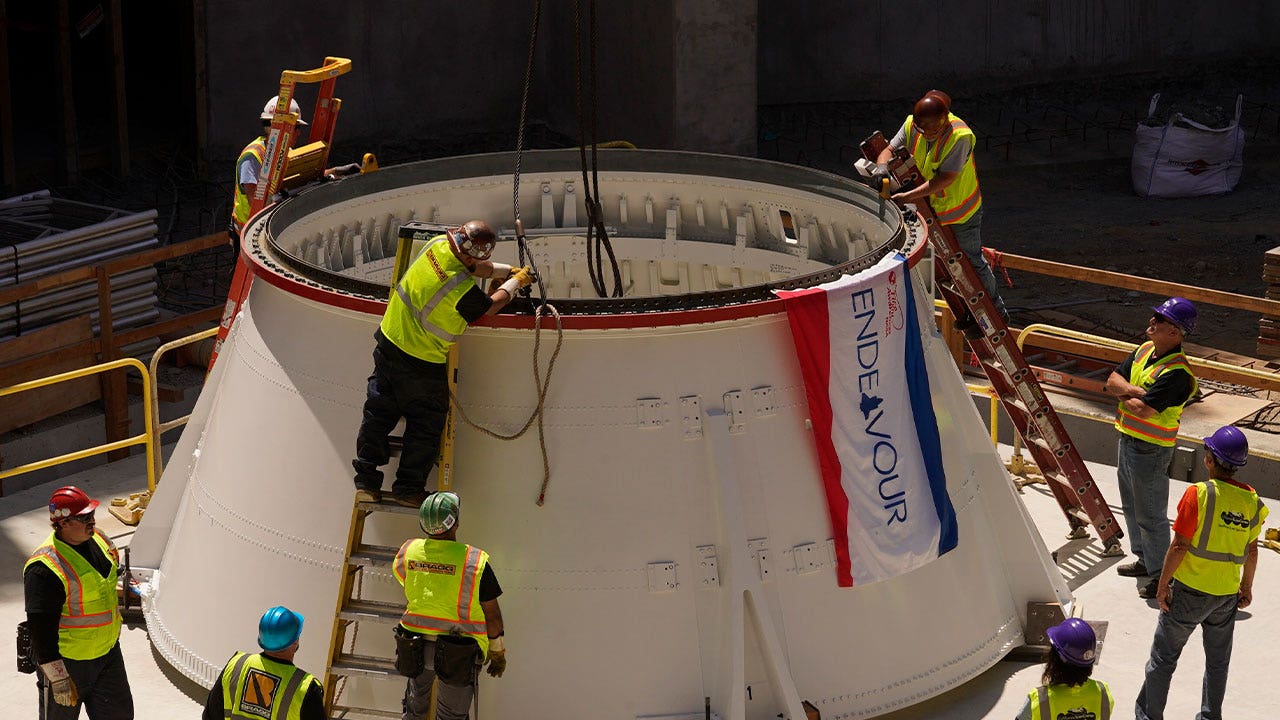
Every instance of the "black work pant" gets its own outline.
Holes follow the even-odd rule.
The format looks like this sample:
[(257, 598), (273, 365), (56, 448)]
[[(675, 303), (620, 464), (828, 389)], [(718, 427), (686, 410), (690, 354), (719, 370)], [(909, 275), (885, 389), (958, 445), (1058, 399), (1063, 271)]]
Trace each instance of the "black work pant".
[(55, 702), (51, 691), (41, 672), (37, 671), (40, 694), (40, 720), (75, 720), (80, 717), (81, 705), (85, 708), (89, 720), (134, 720), (133, 701), (119, 642), (111, 650), (101, 657), (89, 660), (63, 659), (68, 673), (75, 685), (81, 702), (75, 707), (66, 707)]
[(406, 422), (401, 457), (391, 491), (398, 495), (409, 495), (423, 492), (429, 472), (436, 459), (449, 408), (446, 365), (426, 362), (405, 353), (378, 333), (378, 343), (373, 352), (374, 370), (369, 377), (362, 422), (357, 439), (354, 483), (359, 488), (381, 490), (384, 475), (379, 468), (390, 460), (389, 435), (402, 416)]

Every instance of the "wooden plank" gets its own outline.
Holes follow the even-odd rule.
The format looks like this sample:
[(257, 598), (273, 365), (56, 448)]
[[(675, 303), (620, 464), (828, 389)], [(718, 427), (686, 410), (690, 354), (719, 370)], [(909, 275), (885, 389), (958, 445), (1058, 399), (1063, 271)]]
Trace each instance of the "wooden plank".
[[(91, 316), (87, 314), (73, 318), (0, 342), (0, 365), (21, 360), (56, 349), (86, 341), (93, 337)], [(9, 385), (23, 380), (6, 382), (0, 369), (0, 385)]]
[[(97, 400), (101, 397), (99, 378), (92, 375), (49, 386), (6, 396), (0, 406), (0, 434), (56, 415)], [(24, 373), (14, 373), (11, 367), (3, 368), (6, 379), (0, 383), (7, 386), (88, 366), (94, 364), (93, 354), (83, 350), (77, 355), (67, 355), (54, 359), (47, 354), (33, 358), (36, 362), (26, 367)]]
[[(210, 248), (218, 247), (227, 243), (227, 232), (219, 232), (180, 243), (152, 249), (114, 260), (103, 265), (107, 270), (108, 275), (115, 275)], [(5, 305), (69, 285), (96, 280), (96, 267), (85, 266), (38, 278), (0, 290), (0, 305)]]
[(1001, 253), (1001, 263), (1008, 268), (1106, 286), (1128, 289), (1158, 295), (1184, 297), (1194, 301), (1272, 315), (1280, 315), (1280, 301), (1271, 300), (1165, 281), (1061, 263), (1007, 253)]
[(217, 306), (166, 320), (155, 324), (120, 332), (116, 337), (117, 346), (125, 346), (155, 337), (159, 337), (180, 331), (189, 330), (193, 333), (211, 327), (220, 321), (223, 310), (222, 306)]

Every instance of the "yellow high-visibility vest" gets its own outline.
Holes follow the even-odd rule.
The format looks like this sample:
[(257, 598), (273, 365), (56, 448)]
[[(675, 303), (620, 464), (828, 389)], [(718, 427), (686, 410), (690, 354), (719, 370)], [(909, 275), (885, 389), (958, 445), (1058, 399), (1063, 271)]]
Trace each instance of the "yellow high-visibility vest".
[(30, 557), (24, 567), (24, 571), (34, 563), (42, 563), (56, 574), (62, 582), (66, 595), (59, 624), (59, 651), (64, 658), (75, 660), (89, 660), (101, 657), (111, 650), (118, 641), (122, 619), (118, 610), (117, 585), (119, 554), (112, 542), (100, 531), (96, 531), (93, 540), (109, 559), (111, 566), (107, 576), (103, 576), (79, 553), (52, 533)]
[(224, 718), (251, 720), (297, 720), (301, 715), (302, 704), (312, 684), (320, 685), (313, 676), (290, 663), (281, 662), (261, 654), (237, 652), (228, 662), (221, 676)]
[(1156, 445), (1168, 447), (1175, 445), (1182, 412), (1186, 402), (1195, 395), (1199, 383), (1191, 372), (1186, 356), (1180, 351), (1161, 358), (1154, 358), (1154, 343), (1149, 341), (1140, 346), (1134, 358), (1130, 371), (1129, 382), (1145, 390), (1150, 388), (1164, 372), (1181, 369), (1191, 375), (1192, 385), (1191, 392), (1183, 403), (1169, 407), (1150, 418), (1142, 419), (1126, 410), (1123, 400), (1118, 405), (1117, 418), (1114, 425), (1119, 432)]
[(255, 158), (261, 168), (265, 154), (265, 136), (260, 136), (243, 149), (235, 164), (236, 174), (234, 182), (234, 193), (233, 222), (237, 230), (242, 230), (250, 215), (250, 198), (243, 193), (240, 186), (239, 169), (241, 162), (250, 157)]
[(449, 350), (466, 328), (468, 322), (456, 311), (456, 303), (465, 293), (476, 286), (470, 272), (451, 250), (447, 236), (436, 236), (405, 273), (392, 294), (380, 325), (383, 335), (407, 354), (428, 362), (445, 364)]
[(923, 135), (914, 126), (913, 116), (908, 116), (905, 122), (905, 137), (906, 147), (912, 154), (916, 165), (925, 179), (930, 180), (936, 175), (941, 164), (960, 139), (968, 138), (971, 150), (957, 178), (946, 188), (929, 196), (929, 203), (943, 225), (962, 223), (970, 219), (982, 205), (982, 198), (977, 177), (974, 156), (976, 141), (974, 133), (962, 120), (952, 114), (948, 114), (947, 126), (930, 150)]
[(1269, 511), (1256, 492), (1217, 479), (1196, 483), (1198, 514), (1197, 529), (1191, 540), (1191, 546), (1172, 576), (1181, 583), (1207, 594), (1221, 596), (1237, 594), (1248, 548), (1257, 538)]
[(1058, 684), (1050, 686), (1041, 686), (1029, 693), (1031, 720), (1065, 720), (1069, 718), (1083, 720), (1090, 717), (1100, 720), (1109, 720), (1114, 703), (1114, 699), (1106, 683), (1090, 679), (1079, 685)]
[(400, 624), (406, 629), (426, 635), (441, 635), (460, 634), (472, 638), (479, 644), (483, 657), (487, 657), (489, 642), (485, 615), (479, 599), (479, 583), (489, 558), (486, 551), (455, 541), (415, 538), (402, 545), (393, 564), (394, 574), (406, 591), (407, 607)]

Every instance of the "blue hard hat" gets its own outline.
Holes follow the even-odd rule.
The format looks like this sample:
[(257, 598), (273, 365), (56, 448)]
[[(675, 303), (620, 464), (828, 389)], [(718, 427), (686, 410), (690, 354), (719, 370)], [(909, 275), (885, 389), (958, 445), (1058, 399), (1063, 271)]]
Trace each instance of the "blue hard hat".
[(288, 647), (298, 640), (302, 631), (304, 619), (302, 615), (282, 606), (276, 606), (267, 610), (260, 619), (258, 641), (261, 648), (267, 651), (279, 651)]
[(1061, 623), (1047, 629), (1046, 634), (1056, 654), (1064, 661), (1074, 666), (1087, 668), (1092, 667), (1096, 660), (1096, 637), (1091, 625), (1078, 618), (1068, 618)]
[(1198, 313), (1194, 305), (1191, 301), (1181, 297), (1172, 297), (1152, 309), (1155, 313), (1168, 320), (1180, 329), (1186, 335), (1193, 333), (1197, 324)]
[(1232, 468), (1242, 467), (1246, 464), (1248, 456), (1248, 442), (1242, 431), (1233, 426), (1229, 425), (1220, 428), (1204, 440), (1205, 447), (1220, 464)]

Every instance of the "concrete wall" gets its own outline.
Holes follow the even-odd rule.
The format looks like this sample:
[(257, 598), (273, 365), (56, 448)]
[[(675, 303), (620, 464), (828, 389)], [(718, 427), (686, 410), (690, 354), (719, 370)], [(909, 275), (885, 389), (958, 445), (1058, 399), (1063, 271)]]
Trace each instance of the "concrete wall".
[[(1280, 47), (1273, 30), (1280, 22), (1280, 3), (1252, 0), (1203, 3), (1186, 0), (728, 0), (609, 0), (598, 2), (598, 139), (627, 139), (644, 146), (755, 154), (757, 105), (905, 98), (933, 85), (963, 95), (1071, 77), (1097, 77), (1205, 62), (1276, 56)], [(274, 93), (280, 69), (317, 67), (326, 54), (351, 57), (355, 70), (339, 82), (339, 95), (346, 103), (334, 151), (340, 160), (372, 145), (473, 132), (512, 131), (518, 115), (532, 2), (442, 2), (438, 0), (389, 0), (341, 5), (287, 0), (265, 3), (242, 0), (206, 0), (209, 159), (227, 162), (253, 136), (262, 103)], [(544, 0), (531, 117), (572, 138), (578, 136), (574, 87), (573, 1)]]
[(760, 0), (759, 96), (761, 105), (915, 97), (933, 85), (961, 95), (1064, 79), (1167, 69), (1194, 63), (1276, 55), (1280, 48), (1274, 29), (1280, 21), (1280, 4), (1263, 0), (1228, 0), (1212, 3), (1179, 0), (866, 0), (857, 3), (841, 0)]

